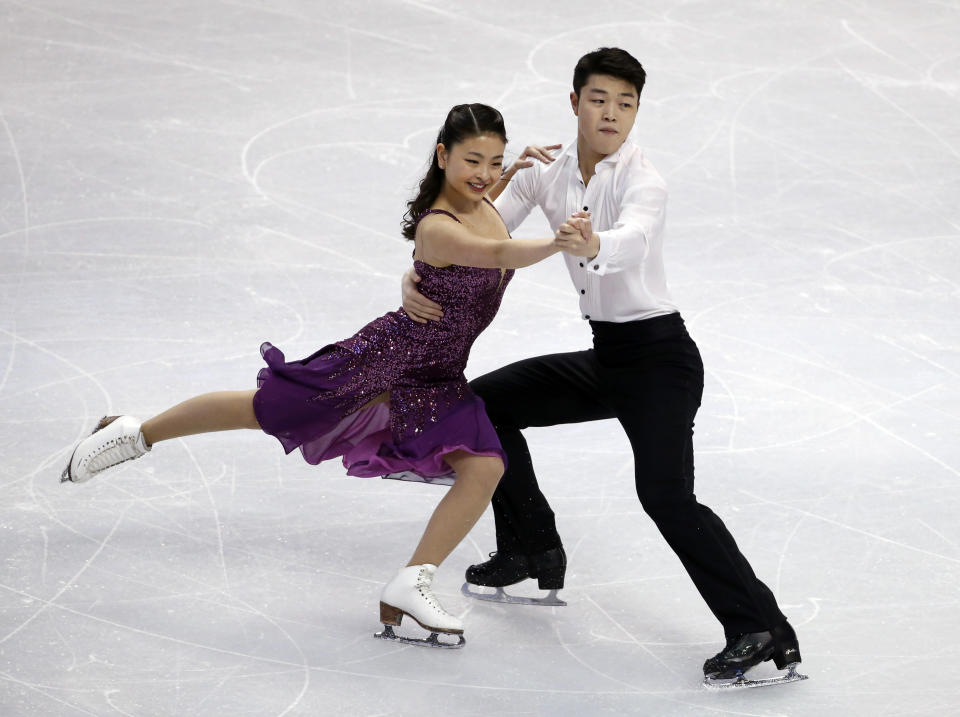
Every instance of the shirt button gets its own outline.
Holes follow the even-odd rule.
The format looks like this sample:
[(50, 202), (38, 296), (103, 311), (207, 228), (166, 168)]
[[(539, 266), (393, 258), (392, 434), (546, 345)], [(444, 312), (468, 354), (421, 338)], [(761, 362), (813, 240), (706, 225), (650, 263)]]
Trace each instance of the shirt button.
[(588, 206), (583, 206), (583, 211), (588, 211)]
[(585, 294), (585, 290), (581, 289), (580, 293), (583, 294)]
[(584, 263), (582, 262), (580, 262), (579, 265), (581, 268), (584, 267)]
[(584, 319), (588, 320), (590, 319), (590, 315), (584, 315)]
[(599, 264), (596, 264), (592, 266), (594, 270), (598, 270), (599, 268)]

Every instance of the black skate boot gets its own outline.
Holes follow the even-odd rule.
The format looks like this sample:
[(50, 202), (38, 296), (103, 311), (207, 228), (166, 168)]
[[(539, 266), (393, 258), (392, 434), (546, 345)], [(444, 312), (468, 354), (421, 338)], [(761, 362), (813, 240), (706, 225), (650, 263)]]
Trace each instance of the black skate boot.
[(501, 587), (511, 585), (530, 577), (529, 565), (524, 555), (502, 551), (489, 553), (490, 560), (468, 567), (465, 574), (466, 582), (477, 586)]
[(543, 552), (528, 556), (528, 561), (530, 568), (530, 576), (537, 578), (539, 588), (543, 590), (558, 590), (563, 588), (567, 562), (564, 548), (560, 546)]
[[(704, 684), (709, 687), (754, 687), (806, 679), (805, 675), (798, 674), (795, 669), (801, 661), (798, 642), (793, 628), (786, 621), (769, 631), (740, 634), (728, 638), (724, 649), (704, 663)], [(745, 678), (744, 674), (750, 669), (763, 662), (772, 659), (778, 669), (788, 671), (777, 677), (754, 680)]]
[[(550, 605), (566, 605), (557, 596), (557, 591), (563, 588), (566, 565), (566, 556), (562, 546), (529, 556), (523, 554), (500, 551), (490, 554), (491, 559), (483, 563), (470, 566), (465, 573), (466, 581), (462, 589), (463, 594), (480, 599), (517, 604)], [(536, 578), (540, 589), (550, 591), (547, 596), (540, 598), (529, 598), (512, 596), (505, 593), (502, 588), (522, 581), (528, 578)], [(496, 593), (490, 594), (470, 591), (469, 585), (492, 587), (496, 588)]]

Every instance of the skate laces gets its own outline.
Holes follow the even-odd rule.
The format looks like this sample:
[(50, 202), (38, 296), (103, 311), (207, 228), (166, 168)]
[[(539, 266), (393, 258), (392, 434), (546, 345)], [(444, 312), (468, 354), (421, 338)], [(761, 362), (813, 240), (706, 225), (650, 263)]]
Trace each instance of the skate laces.
[(417, 579), (415, 587), (420, 595), (429, 607), (433, 609), (438, 613), (445, 616), (454, 617), (446, 611), (432, 592), (432, 574), (422, 567), (417, 574)]
[(139, 433), (137, 436), (125, 435), (110, 439), (99, 446), (94, 454), (88, 458), (86, 468), (92, 473), (99, 472), (120, 463), (137, 458), (146, 453), (138, 445)]

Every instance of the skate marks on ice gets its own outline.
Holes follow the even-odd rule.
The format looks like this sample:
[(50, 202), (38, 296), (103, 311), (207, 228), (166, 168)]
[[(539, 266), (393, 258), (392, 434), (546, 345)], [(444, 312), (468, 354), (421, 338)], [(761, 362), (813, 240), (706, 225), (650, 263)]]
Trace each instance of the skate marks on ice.
[[(25, 3), (10, 3), (0, 162), (7, 192), (0, 204), (0, 339), (0, 400), (4, 542), (10, 557), (2, 580), (0, 701), (23, 714), (198, 714), (320, 714), (333, 703), (355, 715), (395, 712), (578, 714), (946, 714), (957, 694), (939, 669), (957, 658), (956, 452), (947, 438), (956, 425), (955, 240), (957, 217), (943, 155), (955, 162), (957, 89), (956, 54), (944, 37), (957, 31), (957, 2), (821, 7), (801, 20), (792, 9), (676, 3), (603, 5), (612, 23), (571, 34), (575, 5), (539, 3), (444, 14), (425, 3), (330, 4), (323, 19), (339, 29), (321, 43), (324, 22), (305, 5), (293, 25), (278, 14), (294, 11), (242, 2), (211, 3), (170, 18), (155, 1), (134, 15), (95, 0), (70, 10), (70, 27), (91, 26), (93, 37), (46, 20), (24, 22)], [(237, 458), (202, 453), (112, 485), (56, 493), (41, 479), (113, 401), (136, 395), (123, 387), (160, 364), (176, 367), (157, 386), (175, 395), (196, 392), (207, 359), (245, 355), (248, 340), (217, 328), (259, 311), (248, 323), (326, 337), (328, 285), (361, 308), (374, 277), (395, 283), (396, 213), (404, 197), (382, 192), (419, 172), (438, 114), (458, 101), (487, 101), (501, 108), (517, 144), (568, 134), (568, 116), (547, 109), (561, 104), (583, 36), (643, 52), (650, 75), (637, 131), (674, 191), (668, 274), (695, 336), (707, 351), (714, 390), (701, 415), (702, 491), (737, 486), (716, 505), (727, 517), (757, 504), (769, 519), (733, 531), (786, 601), (813, 594), (797, 626), (819, 673), (802, 688), (782, 690), (703, 689), (698, 666), (714, 633), (697, 600), (612, 585), (609, 561), (585, 564), (564, 611), (496, 609), (473, 598), (471, 650), (447, 655), (369, 639), (375, 620), (354, 613), (375, 595), (380, 552), (351, 550), (349, 570), (302, 516), (306, 502), (318, 523), (338, 523), (346, 497), (357, 493), (355, 520), (383, 524), (368, 485), (331, 484), (318, 493), (307, 472), (239, 446)], [(597, 494), (580, 491), (577, 471), (557, 470), (549, 488), (570, 534), (608, 556), (616, 539), (596, 518)], [(520, 305), (538, 321), (568, 317), (568, 279), (531, 269), (504, 304), (501, 326), (522, 320)], [(460, 87), (452, 73), (474, 62), (451, 56), (437, 30), (450, 18), (482, 37), (506, 31), (513, 46), (489, 60), (488, 72)], [(135, 298), (170, 297), (170, 316), (152, 314), (149, 328), (129, 312), (104, 330), (94, 312), (114, 274), (136, 276)], [(511, 360), (558, 349), (541, 328), (501, 347)], [(786, 339), (763, 319), (814, 320), (818, 329)], [(352, 184), (371, 187), (370, 210), (360, 212), (336, 191)], [(871, 373), (856, 361), (859, 342), (844, 325), (876, 341)], [(302, 605), (304, 593), (346, 604), (333, 616)], [(96, 367), (84, 349), (92, 339), (110, 347), (111, 361)], [(673, 574), (654, 552), (639, 567), (644, 576)], [(557, 429), (536, 456), (570, 454)], [(770, 36), (745, 43), (738, 10)], [(247, 257), (238, 227), (258, 227), (249, 243), (271, 248)], [(104, 127), (117, 137), (84, 151), (77, 146)], [(119, 49), (137, 70), (96, 65)], [(141, 177), (123, 163), (129, 153), (156, 166)], [(187, 28), (200, 12), (217, 28), (194, 37)], [(809, 300), (793, 303), (799, 260)], [(861, 217), (856, 195), (866, 189), (879, 197)], [(941, 649), (910, 652), (904, 634)], [(775, 42), (786, 19), (799, 43)], [(744, 681), (767, 679), (770, 663), (749, 670)], [(738, 280), (724, 285), (709, 274), (720, 265)], [(775, 421), (762, 421), (769, 398), (780, 402)], [(611, 512), (627, 492), (611, 480)], [(766, 256), (764, 273), (749, 273), (752, 255)], [(536, 35), (509, 32), (538, 17)], [(490, 344), (480, 343), (475, 358), (492, 364)], [(196, 234), (186, 231), (193, 218), (212, 215)], [(199, 469), (199, 488), (175, 476)], [(769, 469), (805, 474), (802, 486)], [(859, 149), (852, 128), (865, 140), (886, 151)], [(493, 529), (484, 523), (476, 536), (486, 545)], [(217, 469), (230, 472), (235, 485), (213, 478)], [(840, 654), (827, 647), (834, 639), (852, 647)], [(316, 173), (334, 160), (335, 180)], [(361, 538), (356, 523), (334, 531)], [(209, 506), (184, 498), (205, 490)], [(218, 116), (204, 95), (231, 111)], [(420, 506), (405, 493), (395, 507)], [(453, 671), (422, 669), (430, 660)], [(925, 271), (903, 275), (919, 259)], [(764, 482), (736, 482), (755, 472)]]

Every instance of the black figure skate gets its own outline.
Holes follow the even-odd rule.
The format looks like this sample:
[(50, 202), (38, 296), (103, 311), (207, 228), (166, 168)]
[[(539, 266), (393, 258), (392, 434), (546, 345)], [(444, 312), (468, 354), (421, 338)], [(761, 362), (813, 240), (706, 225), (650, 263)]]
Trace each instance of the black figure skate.
[[(789, 622), (783, 622), (772, 630), (738, 635), (728, 638), (726, 646), (721, 652), (706, 661), (704, 665), (704, 686), (711, 689), (760, 687), (803, 680), (808, 677), (795, 671), (801, 660), (797, 638)], [(771, 659), (779, 670), (786, 670), (777, 676), (753, 679), (746, 677), (745, 673), (752, 668)]]
[[(462, 594), (480, 600), (512, 604), (551, 606), (563, 606), (567, 604), (557, 596), (558, 590), (563, 588), (566, 565), (566, 556), (562, 546), (530, 556), (502, 551), (489, 554), (491, 559), (483, 563), (470, 566), (466, 571), (466, 581), (461, 589)], [(506, 593), (503, 588), (517, 583), (528, 578), (536, 578), (540, 589), (549, 591), (545, 596), (537, 598), (515, 596)], [(470, 585), (496, 588), (494, 594), (471, 590)]]

